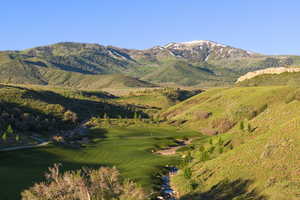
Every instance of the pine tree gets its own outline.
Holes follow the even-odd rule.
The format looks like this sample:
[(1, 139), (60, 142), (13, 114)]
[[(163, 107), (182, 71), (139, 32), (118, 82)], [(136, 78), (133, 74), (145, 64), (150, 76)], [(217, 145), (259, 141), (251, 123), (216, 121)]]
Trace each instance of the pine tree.
[(7, 135), (12, 135), (14, 132), (11, 126), (12, 125), (8, 125), (7, 130), (6, 131)]
[(7, 140), (7, 135), (5, 131), (2, 135), (2, 140), (5, 141)]
[(16, 135), (15, 139), (17, 143), (18, 141), (19, 143), (20, 138), (19, 135)]
[(107, 119), (108, 117), (107, 113), (104, 113), (103, 119)]
[(250, 123), (248, 123), (247, 130), (249, 133), (252, 132), (252, 128)]

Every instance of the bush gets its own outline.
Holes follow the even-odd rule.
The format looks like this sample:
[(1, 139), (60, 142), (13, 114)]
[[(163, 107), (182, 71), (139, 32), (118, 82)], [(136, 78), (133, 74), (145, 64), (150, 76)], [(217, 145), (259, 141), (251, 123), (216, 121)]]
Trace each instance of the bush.
[(143, 190), (134, 183), (128, 180), (122, 181), (120, 174), (116, 168), (112, 168), (102, 167), (95, 170), (85, 169), (74, 171), (68, 171), (62, 174), (60, 172), (59, 165), (55, 164), (53, 168), (49, 168), (49, 173), (46, 174), (46, 182), (37, 183), (32, 187), (27, 190), (23, 191), (21, 195), (23, 200), (69, 200), (73, 199), (80, 200), (143, 200), (147, 198)]
[(196, 111), (194, 114), (195, 121), (196, 120), (207, 119), (208, 118), (213, 114), (210, 112), (199, 110), (200, 111)]
[(74, 123), (76, 123), (78, 120), (77, 114), (69, 110), (65, 112), (63, 117), (64, 121), (68, 121)]

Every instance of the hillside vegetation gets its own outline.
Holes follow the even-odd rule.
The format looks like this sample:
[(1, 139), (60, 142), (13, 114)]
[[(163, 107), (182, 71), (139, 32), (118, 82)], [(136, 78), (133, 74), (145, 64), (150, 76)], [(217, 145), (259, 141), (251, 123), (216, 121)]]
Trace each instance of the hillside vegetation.
[(194, 143), (194, 147), (190, 149), (191, 161), (173, 180), (174, 187), (178, 190), (182, 199), (207, 199), (218, 200), (225, 199), (288, 200), (299, 200), (300, 182), (300, 157), (299, 112), (300, 101), (299, 97), (300, 89), (296, 87), (237, 87), (235, 88), (221, 88), (213, 89), (191, 98), (168, 109), (162, 116), (170, 120), (180, 120), (186, 122), (181, 126), (188, 126), (209, 135), (216, 135), (205, 145)]
[[(133, 105), (123, 104), (121, 105), (111, 100), (117, 98), (109, 93), (98, 91), (83, 91), (71, 89), (42, 87), (41, 86), (7, 85), (0, 85), (0, 130), (1, 136), (0, 143), (2, 147), (8, 145), (19, 145), (33, 142), (29, 138), (34, 135), (47, 138), (53, 135), (57, 135), (66, 130), (74, 128), (81, 122), (95, 116), (102, 117), (105, 115), (116, 118), (120, 117), (127, 118), (133, 118), (134, 113), (139, 113), (144, 116), (146, 116), (139, 108)], [(7, 129), (12, 129), (6, 133)]]

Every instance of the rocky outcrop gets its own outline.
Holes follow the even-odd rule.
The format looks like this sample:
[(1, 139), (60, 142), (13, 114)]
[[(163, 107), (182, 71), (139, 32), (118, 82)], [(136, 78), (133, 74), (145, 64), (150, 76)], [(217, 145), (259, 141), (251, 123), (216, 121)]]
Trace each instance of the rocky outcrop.
[(286, 72), (291, 72), (289, 73), (296, 72), (300, 72), (300, 68), (289, 68), (283, 67), (279, 67), (277, 68), (269, 68), (252, 72), (248, 72), (248, 73), (238, 78), (238, 81), (237, 79), (236, 83), (253, 78), (260, 75), (267, 74), (280, 74)]

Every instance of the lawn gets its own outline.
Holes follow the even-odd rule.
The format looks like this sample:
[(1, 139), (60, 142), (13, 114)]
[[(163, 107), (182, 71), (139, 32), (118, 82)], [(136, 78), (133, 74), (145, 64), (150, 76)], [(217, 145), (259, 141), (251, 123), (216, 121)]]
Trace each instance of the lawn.
[(43, 180), (43, 175), (47, 168), (55, 163), (62, 163), (65, 170), (70, 169), (77, 169), (83, 166), (91, 167), (110, 166), (116, 166), (121, 172), (124, 177), (134, 180), (143, 186), (148, 189), (152, 188), (154, 184), (152, 175), (159, 171), (159, 167), (168, 164), (176, 163), (179, 157), (173, 156), (169, 157), (161, 156), (151, 153), (151, 150), (160, 146), (165, 146), (173, 143), (174, 138), (191, 137), (199, 134), (193, 131), (179, 130), (173, 127), (155, 127), (150, 126), (146, 127), (122, 128), (115, 128), (107, 129), (104, 134), (96, 129), (92, 131), (92, 134), (102, 136), (102, 138), (96, 139), (94, 144), (90, 144), (85, 148), (77, 150), (64, 148), (55, 146), (9, 152), (1, 152), (0, 157), (1, 162), (0, 169), (0, 174), (1, 200), (7, 200), (20, 199), (19, 195), (22, 190), (31, 186), (34, 182)]

